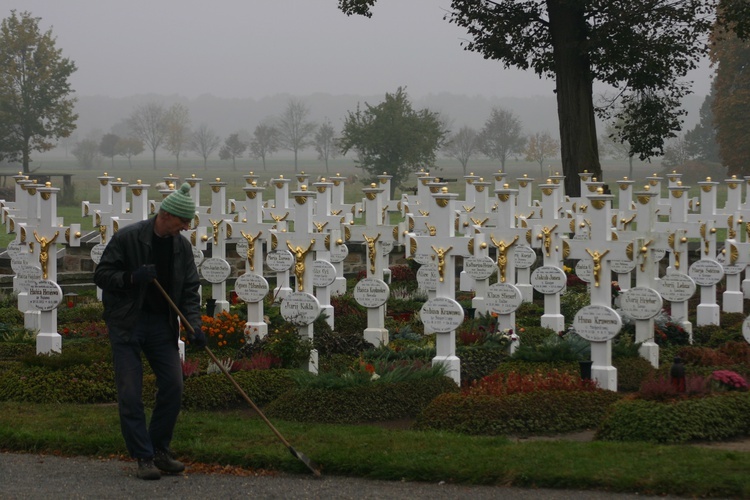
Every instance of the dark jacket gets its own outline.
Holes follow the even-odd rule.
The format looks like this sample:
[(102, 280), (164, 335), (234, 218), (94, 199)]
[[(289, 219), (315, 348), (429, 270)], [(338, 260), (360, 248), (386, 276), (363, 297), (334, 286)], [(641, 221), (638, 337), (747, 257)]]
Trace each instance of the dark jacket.
[[(104, 319), (107, 323), (110, 335), (116, 335), (126, 341), (130, 339), (131, 331), (138, 319), (148, 286), (155, 285), (132, 285), (130, 275), (142, 265), (152, 262), (152, 241), (155, 217), (123, 227), (110, 239), (95, 270), (94, 281), (103, 291)], [(201, 317), (199, 289), (200, 282), (191, 246), (187, 239), (181, 236), (173, 237), (173, 258), (172, 281), (169, 287), (171, 298), (188, 320), (195, 330), (199, 330), (201, 326)], [(177, 313), (170, 315), (171, 322), (175, 328), (175, 341), (177, 337)]]

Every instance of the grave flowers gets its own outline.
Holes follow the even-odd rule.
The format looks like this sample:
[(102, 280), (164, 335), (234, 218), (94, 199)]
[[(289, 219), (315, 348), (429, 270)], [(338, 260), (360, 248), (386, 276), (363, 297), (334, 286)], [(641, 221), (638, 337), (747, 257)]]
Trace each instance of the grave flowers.
[[(246, 324), (245, 320), (240, 318), (238, 314), (232, 314), (227, 311), (223, 311), (215, 316), (202, 315), (202, 330), (206, 336), (209, 347), (225, 347), (229, 346), (237, 348), (241, 347), (245, 342), (245, 336), (244, 332)], [(183, 327), (182, 336), (182, 340), (189, 343)]]
[(730, 370), (716, 370), (711, 374), (710, 379), (715, 389), (726, 391), (748, 391), (748, 383), (742, 376), (735, 372)]

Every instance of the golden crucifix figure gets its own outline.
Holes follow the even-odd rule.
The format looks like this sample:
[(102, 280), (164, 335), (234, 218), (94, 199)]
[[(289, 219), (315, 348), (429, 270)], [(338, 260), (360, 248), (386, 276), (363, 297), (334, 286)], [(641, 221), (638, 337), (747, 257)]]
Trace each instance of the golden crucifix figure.
[(490, 235), (490, 239), (496, 247), (498, 251), (497, 262), (500, 278), (501, 283), (504, 283), (506, 280), (506, 269), (508, 260), (507, 257), (507, 250), (515, 244), (519, 238), (518, 234), (508, 245), (502, 241), (495, 240), (494, 236)]
[(376, 244), (380, 237), (382, 233), (378, 233), (378, 235), (374, 237), (369, 237), (363, 233), (363, 238), (365, 239), (368, 249), (368, 256), (370, 263), (370, 270), (373, 275), (376, 271), (376, 248), (377, 250)]
[(102, 244), (106, 243), (106, 236), (107, 226), (103, 224), (100, 224), (99, 227), (101, 242)]
[(437, 248), (433, 245), (432, 248), (436, 255), (432, 256), (433, 261), (437, 256), (438, 264), (439, 281), (442, 282), (444, 281), (445, 261), (445, 255), (451, 251), (453, 247), (451, 246), (446, 249), (441, 248)]
[(543, 227), (541, 231), (543, 231), (537, 237), (537, 239), (543, 239), (543, 248), (544, 246), (546, 256), (548, 257), (551, 255), (552, 233), (558, 226), (556, 223), (552, 228)]
[(240, 231), (242, 236), (246, 239), (248, 245), (247, 254), (247, 260), (250, 266), (250, 270), (253, 271), (255, 270), (254, 265), (255, 245), (255, 241), (259, 238), (263, 231), (261, 231), (254, 237), (250, 234), (243, 233), (245, 231)]
[(287, 241), (287, 246), (294, 255), (295, 257), (295, 263), (294, 270), (296, 278), (298, 291), (304, 291), (305, 258), (315, 244), (315, 240), (313, 238), (309, 246), (305, 251), (301, 246), (293, 247), (289, 241)]
[(289, 212), (288, 212), (282, 216), (277, 216), (272, 213), (270, 213), (270, 217), (277, 223), (285, 220), (289, 216)]
[(593, 270), (594, 286), (598, 288), (600, 284), (601, 264), (601, 258), (608, 254), (610, 250), (609, 249), (602, 253), (597, 250), (592, 251), (586, 248), (586, 252), (592, 257), (593, 263)]
[(640, 267), (641, 272), (645, 272), (645, 268), (648, 258), (648, 248), (654, 240), (651, 240), (647, 242), (639, 249), (639, 254), (640, 254), (642, 258), (641, 262)]
[(633, 214), (632, 217), (628, 218), (621, 218), (620, 221), (622, 225), (623, 230), (628, 230), (628, 226), (636, 219), (637, 214)]
[(317, 230), (318, 233), (322, 233), (324, 229), (328, 224), (328, 222), (319, 223), (315, 222), (313, 222), (314, 225)]
[(427, 228), (430, 236), (436, 236), (437, 231), (436, 226), (432, 226), (425, 222), (425, 225)]
[(53, 238), (49, 240), (44, 236), (40, 237), (35, 230), (33, 233), (36, 240), (40, 245), (40, 249), (39, 260), (41, 265), (42, 271), (42, 276), (45, 281), (48, 277), (48, 270), (49, 248), (50, 245), (55, 242), (59, 235), (59, 231), (56, 231)]
[(486, 218), (482, 220), (480, 219), (476, 219), (472, 217), (470, 217), (470, 219), (474, 225), (476, 225), (482, 227), (489, 221), (489, 217)]
[(210, 224), (211, 223), (213, 230), (213, 242), (214, 246), (218, 246), (219, 227), (224, 221), (223, 219), (217, 220), (216, 221), (209, 219)]

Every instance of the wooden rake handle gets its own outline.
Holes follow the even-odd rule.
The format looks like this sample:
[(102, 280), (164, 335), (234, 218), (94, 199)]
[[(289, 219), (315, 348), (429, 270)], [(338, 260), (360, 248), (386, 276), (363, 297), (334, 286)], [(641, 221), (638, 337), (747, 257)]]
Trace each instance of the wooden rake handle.
[[(204, 348), (212, 360), (219, 368), (245, 400), (255, 411), (275, 434), (280, 441), (284, 444), (294, 457), (298, 459), (306, 465), (316, 478), (321, 478), (321, 473), (319, 467), (308, 457), (294, 448), (282, 435), (241, 387), (236, 380), (222, 364), (207, 345)], [(194, 335), (196, 332), (190, 323), (157, 280), (152, 280), (152, 282), (157, 288), (167, 301), (173, 310), (177, 313), (185, 327)]]

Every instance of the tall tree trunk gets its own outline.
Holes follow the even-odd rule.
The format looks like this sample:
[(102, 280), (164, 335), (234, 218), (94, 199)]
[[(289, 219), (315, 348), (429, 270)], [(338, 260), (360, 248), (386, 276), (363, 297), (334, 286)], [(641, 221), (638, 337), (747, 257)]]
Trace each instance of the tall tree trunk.
[(153, 168), (153, 170), (156, 170), (156, 149), (152, 149)]
[(598, 150), (593, 99), (593, 79), (589, 60), (585, 53), (584, 47), (587, 42), (587, 27), (584, 15), (583, 7), (577, 8), (578, 3), (564, 0), (547, 0), (549, 14), (556, 75), (556, 89), (561, 147), (561, 154), (566, 194), (572, 196), (580, 196), (580, 181), (578, 173), (586, 170), (599, 180), (603, 180)]
[(22, 163), (23, 173), (30, 173), (29, 164), (30, 166), (30, 152), (29, 148), (30, 138), (24, 138), (25, 142), (24, 148), (22, 152)]

